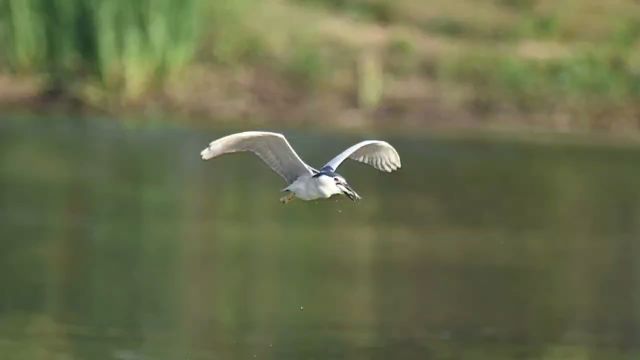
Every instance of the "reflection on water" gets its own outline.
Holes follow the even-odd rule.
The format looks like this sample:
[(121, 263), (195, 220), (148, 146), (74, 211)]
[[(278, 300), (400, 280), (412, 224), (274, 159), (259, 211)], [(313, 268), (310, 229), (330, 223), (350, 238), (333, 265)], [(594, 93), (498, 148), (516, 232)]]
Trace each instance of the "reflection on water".
[[(400, 172), (389, 176), (353, 162), (340, 169), (365, 200), (355, 204), (346, 200), (280, 205), (281, 180), (251, 155), (236, 155), (205, 163), (198, 158), (199, 151), (209, 140), (230, 131), (191, 131), (167, 128), (126, 129), (114, 122), (43, 119), (36, 121), (3, 119), (0, 125), (0, 353), (7, 359), (339, 359), (633, 359), (640, 357), (640, 149), (522, 144), (501, 141), (393, 138), (405, 165)], [(303, 157), (316, 166), (359, 138), (290, 132), (288, 137)]]

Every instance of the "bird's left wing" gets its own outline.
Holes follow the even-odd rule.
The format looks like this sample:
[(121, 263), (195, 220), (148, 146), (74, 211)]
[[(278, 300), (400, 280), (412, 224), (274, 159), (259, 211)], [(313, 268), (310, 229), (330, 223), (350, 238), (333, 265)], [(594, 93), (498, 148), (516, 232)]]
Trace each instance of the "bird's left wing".
[(379, 170), (387, 172), (391, 172), (401, 167), (401, 163), (399, 155), (395, 149), (391, 145), (384, 141), (374, 140), (368, 140), (355, 144), (347, 149), (328, 162), (324, 167), (330, 167), (334, 171), (339, 167), (342, 162), (348, 158), (370, 165)]
[(248, 151), (252, 152), (262, 159), (269, 167), (281, 176), (289, 183), (295, 181), (299, 176), (307, 174), (312, 174), (312, 168), (303, 162), (282, 134), (270, 132), (249, 131), (225, 136), (210, 143), (210, 145), (201, 152), (201, 156), (205, 160), (211, 159), (225, 154), (244, 151)]

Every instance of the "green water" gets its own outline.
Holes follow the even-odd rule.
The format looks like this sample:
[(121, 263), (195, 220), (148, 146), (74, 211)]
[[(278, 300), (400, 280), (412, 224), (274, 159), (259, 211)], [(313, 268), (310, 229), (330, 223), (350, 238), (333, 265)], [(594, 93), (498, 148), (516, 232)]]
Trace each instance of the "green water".
[[(280, 205), (282, 181), (253, 156), (244, 153), (203, 163), (198, 154), (208, 141), (233, 130), (189, 130), (165, 127), (125, 128), (115, 121), (50, 119), (18, 120), (0, 118), (0, 359), (407, 359), (639, 359), (640, 347), (640, 148), (560, 144), (537, 145), (502, 140), (385, 136), (402, 155), (403, 169), (391, 176), (350, 161), (339, 170), (364, 198), (359, 204), (345, 200)], [(315, 166), (364, 136), (284, 131), (301, 156)]]

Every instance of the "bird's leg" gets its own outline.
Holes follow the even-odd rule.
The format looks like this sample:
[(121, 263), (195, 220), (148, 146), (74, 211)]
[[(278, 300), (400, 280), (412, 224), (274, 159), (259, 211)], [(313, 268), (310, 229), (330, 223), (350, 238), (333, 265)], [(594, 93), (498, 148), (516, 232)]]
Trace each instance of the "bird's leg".
[(295, 198), (295, 194), (292, 192), (286, 192), (288, 193), (284, 196), (280, 198), (280, 202), (284, 204), (286, 204), (293, 200)]

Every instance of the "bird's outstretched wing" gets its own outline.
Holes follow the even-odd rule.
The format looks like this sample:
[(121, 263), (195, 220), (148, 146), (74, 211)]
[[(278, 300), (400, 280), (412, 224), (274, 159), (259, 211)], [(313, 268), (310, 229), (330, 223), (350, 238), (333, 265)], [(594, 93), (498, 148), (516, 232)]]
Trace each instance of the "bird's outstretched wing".
[(374, 140), (368, 140), (355, 144), (347, 149), (328, 162), (324, 167), (331, 167), (334, 171), (339, 167), (342, 162), (348, 158), (370, 165), (379, 170), (386, 172), (391, 172), (401, 167), (401, 163), (399, 155), (395, 149), (391, 145), (384, 141)]
[(212, 142), (201, 153), (202, 159), (207, 160), (229, 153), (248, 151), (252, 152), (262, 159), (269, 167), (281, 176), (289, 183), (295, 181), (299, 176), (307, 174), (312, 174), (312, 168), (303, 162), (282, 134), (269, 132), (251, 131), (233, 134), (223, 137)]

